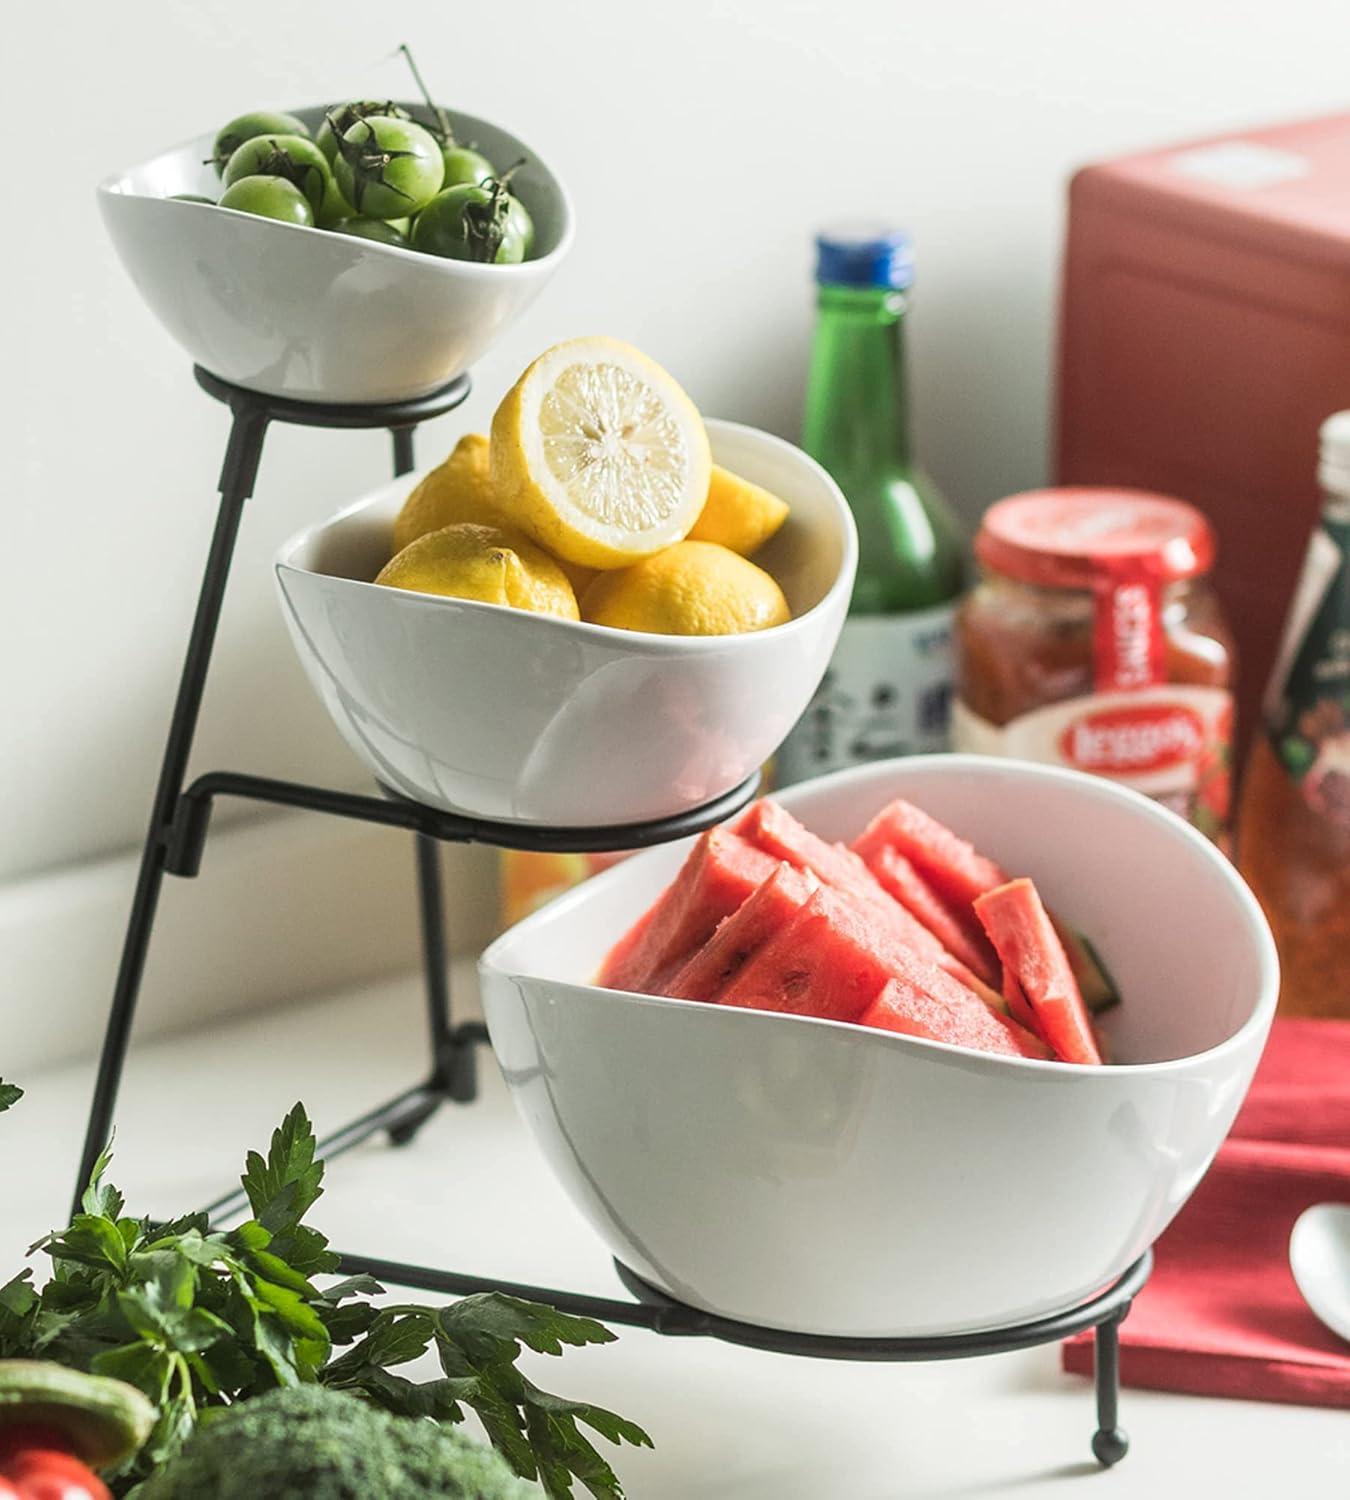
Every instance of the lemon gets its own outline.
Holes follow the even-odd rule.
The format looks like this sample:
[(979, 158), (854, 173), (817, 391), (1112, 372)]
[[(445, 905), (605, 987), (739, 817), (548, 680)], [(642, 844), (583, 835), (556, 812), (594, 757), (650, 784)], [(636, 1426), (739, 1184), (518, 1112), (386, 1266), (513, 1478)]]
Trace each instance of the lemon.
[(717, 543), (744, 556), (751, 555), (777, 532), (788, 516), (789, 506), (770, 492), (715, 464), (712, 467), (710, 484), (704, 508), (688, 534), (689, 539)]
[(759, 630), (784, 623), (791, 617), (788, 605), (777, 583), (767, 572), (727, 548), (715, 543), (685, 540), (627, 568), (600, 574), (585, 592), (582, 615), (588, 622), (624, 629), (663, 634), (692, 635), (721, 635)]
[(494, 498), (490, 468), (488, 438), (481, 434), (468, 434), (461, 438), (445, 461), (423, 478), (409, 494), (394, 523), (393, 538), (395, 552), (400, 551), (422, 535), (455, 523), (501, 524), (502, 516)]
[(558, 344), (533, 361), (503, 400), (492, 421), (491, 466), (500, 499), (516, 524), (557, 557), (586, 568), (619, 569), (684, 539), (707, 498), (711, 463), (707, 437), (699, 414), (681, 388), (665, 371), (633, 347), (611, 338), (589, 337)]
[(580, 617), (574, 591), (558, 564), (524, 536), (497, 526), (460, 522), (422, 535), (396, 554), (383, 568), (374, 582), (396, 588), (497, 604), (576, 620)]

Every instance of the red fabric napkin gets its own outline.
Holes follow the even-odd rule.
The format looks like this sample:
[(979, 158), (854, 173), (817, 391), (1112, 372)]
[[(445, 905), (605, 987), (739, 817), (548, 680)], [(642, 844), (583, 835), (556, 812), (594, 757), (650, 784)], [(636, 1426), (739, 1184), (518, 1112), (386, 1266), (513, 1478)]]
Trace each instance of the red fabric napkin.
[[(1312, 1203), (1328, 1200), (1350, 1203), (1350, 1020), (1277, 1020), (1245, 1105), (1209, 1173), (1155, 1248), (1156, 1268), (1121, 1329), (1121, 1379), (1127, 1385), (1197, 1394), (1350, 1408), (1350, 1345), (1320, 1325), (1303, 1301), (1288, 1266), (1288, 1237), (1299, 1214)], [(1093, 1355), (1091, 1333), (1072, 1338), (1063, 1347), (1064, 1369), (1091, 1375)]]

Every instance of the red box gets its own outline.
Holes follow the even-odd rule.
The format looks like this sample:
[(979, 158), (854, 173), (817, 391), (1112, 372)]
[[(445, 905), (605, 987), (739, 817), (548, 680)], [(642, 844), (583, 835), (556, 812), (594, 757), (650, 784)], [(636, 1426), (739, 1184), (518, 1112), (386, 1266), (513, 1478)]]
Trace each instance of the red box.
[(1055, 469), (1059, 483), (1119, 483), (1155, 489), (1195, 502), (1211, 517), (1219, 534), (1218, 586), (1237, 637), (1241, 738), (1250, 735), (1317, 505), (1317, 427), (1329, 413), (1350, 406), (1350, 113), (1140, 154), (1080, 170), (1071, 183), (1061, 319)]

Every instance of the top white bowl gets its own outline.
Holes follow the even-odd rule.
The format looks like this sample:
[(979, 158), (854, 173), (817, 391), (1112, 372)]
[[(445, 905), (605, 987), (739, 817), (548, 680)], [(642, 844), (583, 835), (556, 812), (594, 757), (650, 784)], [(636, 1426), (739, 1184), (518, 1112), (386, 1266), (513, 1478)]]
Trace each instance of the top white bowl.
[[(511, 183), (534, 219), (534, 258), (512, 266), (462, 262), (202, 204), (172, 200), (171, 194), (194, 193), (216, 198), (223, 188), (209, 158), (214, 137), (204, 135), (104, 181), (98, 189), (99, 207), (118, 254), (151, 310), (193, 361), (231, 382), (275, 396), (342, 404), (401, 401), (425, 394), (465, 371), (536, 297), (569, 249), (573, 233), (571, 206), (562, 184), (523, 141), (488, 121), (449, 111), (457, 139), (474, 142), (501, 169), (526, 158)], [(324, 116), (320, 107), (291, 110), (315, 130)]]
[(1274, 1011), (1279, 980), (1273, 942), (1257, 904), (1227, 860), (1181, 819), (1138, 794), (1081, 774), (1006, 760), (943, 755), (880, 763), (789, 789), (780, 800), (823, 837), (849, 840), (895, 795), (913, 799), (1015, 872), (1032, 874), (1048, 902), (1097, 943), (1125, 998), (1104, 1022), (1118, 1066), (1088, 1067), (993, 1056), (849, 1024), (619, 993), (588, 984), (607, 950), (675, 874), (688, 843), (647, 851), (588, 882), (510, 930), (484, 953), (479, 970), (492, 1044), (523, 1116), (578, 1207), (624, 1264), (680, 1300), (739, 1321), (812, 1333), (863, 1337), (950, 1334), (1016, 1324), (1078, 1303), (1120, 1273), (1154, 1241), (1193, 1191), (1230, 1126), (1257, 1064)]

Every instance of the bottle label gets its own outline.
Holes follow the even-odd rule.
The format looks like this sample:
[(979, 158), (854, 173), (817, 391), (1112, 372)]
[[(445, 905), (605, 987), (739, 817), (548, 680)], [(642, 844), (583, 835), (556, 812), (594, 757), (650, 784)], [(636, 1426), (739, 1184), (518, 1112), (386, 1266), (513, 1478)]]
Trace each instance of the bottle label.
[(775, 760), (775, 780), (782, 785), (863, 763), (892, 757), (947, 749), (952, 685), (954, 604), (898, 615), (850, 617), (845, 623), (833, 659), (810, 705), (781, 748)]
[(1039, 708), (997, 727), (958, 701), (953, 708), (953, 745), (956, 750), (1041, 762), (1100, 775), (1153, 797), (1217, 840), (1230, 818), (1232, 695), (1223, 688), (1165, 685), (1144, 690), (1088, 694)]
[(1099, 692), (1134, 690), (1158, 685), (1166, 681), (1166, 642), (1162, 625), (1161, 586), (1156, 576), (1144, 570), (1133, 569), (1105, 574), (1095, 590), (1093, 641), (1094, 683)]
[(1313, 811), (1330, 822), (1350, 830), (1350, 519), (1324, 519), (1311, 541), (1265, 704), (1266, 725), (1275, 753)]

